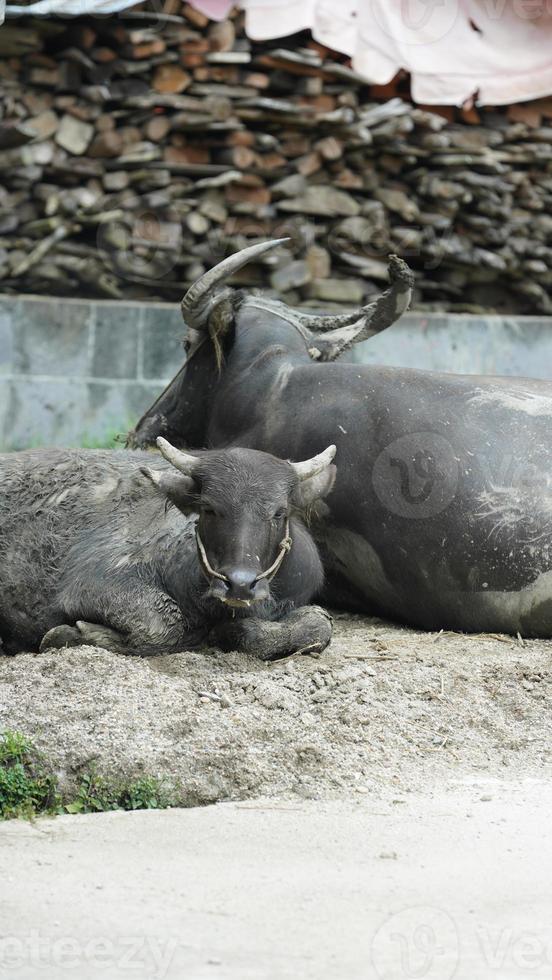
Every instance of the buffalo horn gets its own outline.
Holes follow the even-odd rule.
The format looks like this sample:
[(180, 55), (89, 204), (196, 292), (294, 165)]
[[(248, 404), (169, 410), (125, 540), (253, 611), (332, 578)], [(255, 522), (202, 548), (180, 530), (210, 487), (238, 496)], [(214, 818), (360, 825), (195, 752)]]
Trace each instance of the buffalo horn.
[(391, 325), (408, 307), (414, 282), (413, 273), (404, 261), (395, 255), (391, 255), (389, 265), (390, 288), (374, 301), (361, 308), (349, 313), (341, 314), (309, 314), (294, 309), (294, 316), (304, 328), (316, 333), (322, 333), (364, 322), (360, 333), (355, 338), (355, 342), (367, 338)]
[(336, 445), (331, 445), (319, 454), (308, 460), (301, 462), (290, 464), (298, 477), (300, 482), (312, 478), (328, 466), (332, 461), (336, 453)]
[(164, 458), (183, 474), (187, 476), (192, 477), (199, 461), (197, 457), (188, 454), (172, 446), (167, 440), (159, 436), (156, 440), (156, 444)]
[(188, 290), (182, 300), (181, 307), (183, 317), (187, 325), (197, 330), (204, 329), (208, 321), (215, 296), (213, 295), (215, 288), (249, 262), (259, 257), (268, 251), (290, 239), (281, 238), (255, 244), (247, 247), (221, 261), (197, 280)]

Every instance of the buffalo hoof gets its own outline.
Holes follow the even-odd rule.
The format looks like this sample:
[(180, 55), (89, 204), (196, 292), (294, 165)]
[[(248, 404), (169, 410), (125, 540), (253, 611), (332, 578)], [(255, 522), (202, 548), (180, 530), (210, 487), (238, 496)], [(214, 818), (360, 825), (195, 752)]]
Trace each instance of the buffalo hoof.
[(267, 621), (252, 617), (220, 623), (210, 632), (208, 642), (226, 651), (234, 650), (255, 655), (263, 660), (270, 661), (278, 660), (297, 654), (304, 654), (323, 651), (330, 643), (332, 632), (331, 617), (322, 607), (306, 606), (295, 610), (278, 621)]
[(81, 637), (81, 643), (102, 648), (116, 652), (129, 652), (123, 634), (109, 627), (99, 624), (90, 623), (85, 621), (77, 621), (77, 628)]
[(105, 626), (84, 621), (78, 621), (74, 627), (65, 624), (52, 628), (44, 636), (39, 646), (40, 653), (52, 649), (59, 649), (84, 645), (95, 646), (118, 652), (129, 652), (125, 644), (124, 637), (117, 631)]
[(51, 628), (43, 637), (40, 644), (39, 649), (41, 653), (51, 649), (59, 649), (81, 645), (85, 642), (82, 638), (77, 628), (65, 624)]
[(282, 630), (279, 648), (275, 649), (269, 647), (264, 651), (260, 651), (261, 659), (268, 661), (275, 661), (295, 655), (304, 655), (320, 653), (329, 645), (332, 635), (332, 617), (326, 610), (317, 606), (310, 606), (300, 608), (291, 613), (281, 622)]

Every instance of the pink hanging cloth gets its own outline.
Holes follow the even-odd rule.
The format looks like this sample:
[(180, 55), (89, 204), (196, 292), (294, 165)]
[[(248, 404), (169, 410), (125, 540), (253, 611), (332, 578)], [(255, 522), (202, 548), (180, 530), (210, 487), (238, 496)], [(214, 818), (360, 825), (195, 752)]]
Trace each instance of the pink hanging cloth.
[(230, 0), (189, 0), (191, 6), (203, 13), (206, 16), (215, 21), (220, 21), (225, 19), (229, 14), (231, 10), (236, 4)]

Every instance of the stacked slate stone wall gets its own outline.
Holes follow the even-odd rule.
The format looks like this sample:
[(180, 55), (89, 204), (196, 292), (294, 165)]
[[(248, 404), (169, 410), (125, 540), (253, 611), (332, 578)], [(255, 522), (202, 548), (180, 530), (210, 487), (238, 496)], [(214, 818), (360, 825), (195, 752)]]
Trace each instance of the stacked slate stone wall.
[(359, 304), (385, 284), (387, 253), (401, 254), (417, 272), (415, 308), (482, 312), (552, 313), (552, 99), (501, 109), (438, 110), (411, 104), (406, 77), (383, 89), (367, 86), (341, 56), (315, 43), (308, 33), (269, 44), (255, 44), (246, 37), (240, 12), (217, 25), (178, 0), (166, 0), (162, 13), (145, 5), (119, 15), (71, 20), (19, 18), (0, 28), (0, 289), (7, 294), (33, 293), (84, 298), (177, 301), (188, 284), (219, 258), (259, 238), (288, 236), (290, 241), (260, 264), (243, 269), (235, 284), (268, 289), (292, 303), (329, 308), (334, 304)]

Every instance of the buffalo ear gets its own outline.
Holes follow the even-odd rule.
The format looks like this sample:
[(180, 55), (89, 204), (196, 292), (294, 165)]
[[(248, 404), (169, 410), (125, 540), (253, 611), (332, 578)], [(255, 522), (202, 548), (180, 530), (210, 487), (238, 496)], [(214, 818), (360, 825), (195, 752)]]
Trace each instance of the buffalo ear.
[(198, 485), (194, 479), (172, 470), (159, 470), (144, 466), (139, 469), (154, 485), (156, 489), (184, 513), (196, 512), (199, 493)]
[(300, 482), (293, 492), (293, 501), (294, 505), (301, 509), (306, 509), (310, 507), (318, 500), (328, 495), (332, 489), (336, 478), (337, 468), (332, 462), (313, 476)]

